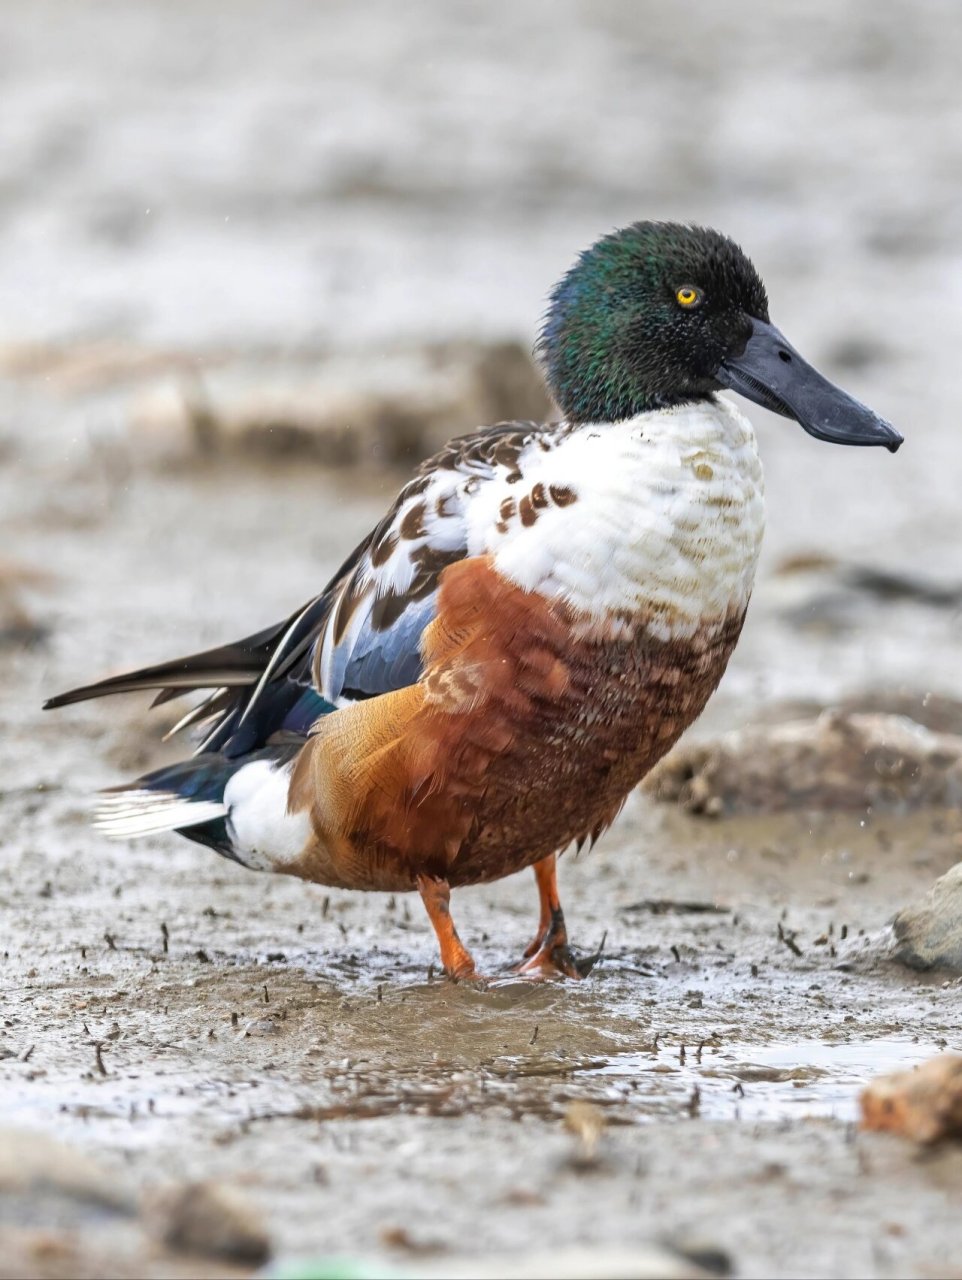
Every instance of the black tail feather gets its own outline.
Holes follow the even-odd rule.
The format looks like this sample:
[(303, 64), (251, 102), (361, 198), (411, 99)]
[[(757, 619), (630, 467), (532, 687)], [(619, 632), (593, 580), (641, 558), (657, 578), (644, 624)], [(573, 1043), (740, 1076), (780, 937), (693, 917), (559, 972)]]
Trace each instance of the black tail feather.
[(285, 622), (255, 634), (240, 641), (175, 660), (106, 679), (68, 691), (47, 700), (43, 709), (53, 709), (104, 696), (142, 690), (161, 690), (153, 705), (158, 705), (196, 689), (244, 687), (256, 684), (287, 627)]

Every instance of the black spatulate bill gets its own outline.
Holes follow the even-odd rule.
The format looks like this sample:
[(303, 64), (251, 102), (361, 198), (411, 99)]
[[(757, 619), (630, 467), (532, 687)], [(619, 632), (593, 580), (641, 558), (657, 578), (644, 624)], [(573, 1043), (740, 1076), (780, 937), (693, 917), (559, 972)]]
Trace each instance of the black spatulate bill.
[(883, 446), (893, 453), (903, 444), (903, 437), (886, 421), (817, 372), (794, 348), (774, 325), (755, 318), (750, 337), (741, 355), (725, 357), (716, 375), (719, 384), (777, 413), (795, 419), (811, 435), (824, 441), (854, 446)]

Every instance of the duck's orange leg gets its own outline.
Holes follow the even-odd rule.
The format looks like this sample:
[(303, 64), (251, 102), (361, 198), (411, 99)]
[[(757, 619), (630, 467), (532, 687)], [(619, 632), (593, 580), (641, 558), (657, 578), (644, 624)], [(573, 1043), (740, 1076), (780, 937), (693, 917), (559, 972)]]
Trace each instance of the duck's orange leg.
[(554, 913), (561, 911), (557, 886), (556, 865), (556, 855), (552, 854), (533, 865), (533, 869), (538, 887), (540, 907), (540, 915), (537, 933), (524, 952), (525, 959), (534, 955), (540, 950), (549, 931)]
[(583, 976), (568, 943), (566, 926), (557, 887), (556, 855), (552, 854), (533, 865), (540, 897), (540, 916), (537, 936), (525, 951), (526, 962), (519, 966), (518, 972), (540, 971), (546, 975), (559, 975), (578, 979)]
[(443, 967), (449, 976), (456, 981), (474, 979), (478, 977), (472, 957), (460, 940), (450, 914), (450, 887), (447, 881), (420, 874), (417, 881), (419, 891), (439, 942)]

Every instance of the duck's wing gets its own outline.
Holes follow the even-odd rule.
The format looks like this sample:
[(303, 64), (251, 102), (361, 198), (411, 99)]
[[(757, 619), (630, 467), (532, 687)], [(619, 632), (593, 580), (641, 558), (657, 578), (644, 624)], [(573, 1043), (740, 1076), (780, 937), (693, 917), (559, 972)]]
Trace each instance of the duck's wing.
[(312, 647), (313, 684), (328, 698), (364, 698), (413, 684), (421, 674), (420, 637), (434, 616), (439, 577), (447, 566), (481, 550), (491, 518), (484, 493), (498, 477), (521, 476), (517, 461), (528, 441), (546, 428), (529, 423), (505, 423), (455, 440), (423, 464), (366, 542), (351, 570), (340, 577), (328, 597), (330, 609)]
[(341, 705), (415, 684), (422, 672), (421, 636), (435, 615), (439, 578), (445, 567), (480, 550), (495, 512), (487, 513), (483, 493), (492, 480), (520, 478), (518, 460), (525, 447), (549, 429), (536, 423), (502, 423), (454, 440), (420, 467), (414, 478), (402, 489), (390, 511), (344, 563), (322, 592), (286, 621), (230, 645), (113, 678), (50, 699), (48, 709), (100, 696), (141, 689), (159, 689), (154, 706), (194, 690), (211, 689), (210, 695), (187, 713), (173, 731), (200, 724), (207, 730), (198, 750), (241, 754), (261, 746), (277, 731), (307, 732), (319, 717)]

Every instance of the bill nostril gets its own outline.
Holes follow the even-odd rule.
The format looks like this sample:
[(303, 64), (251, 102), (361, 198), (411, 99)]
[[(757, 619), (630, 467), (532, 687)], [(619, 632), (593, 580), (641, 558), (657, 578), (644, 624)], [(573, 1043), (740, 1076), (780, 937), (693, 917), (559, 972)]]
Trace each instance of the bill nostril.
[(785, 363), (792, 363), (792, 358), (790, 353), (784, 350), (779, 350), (778, 354), (781, 361)]

